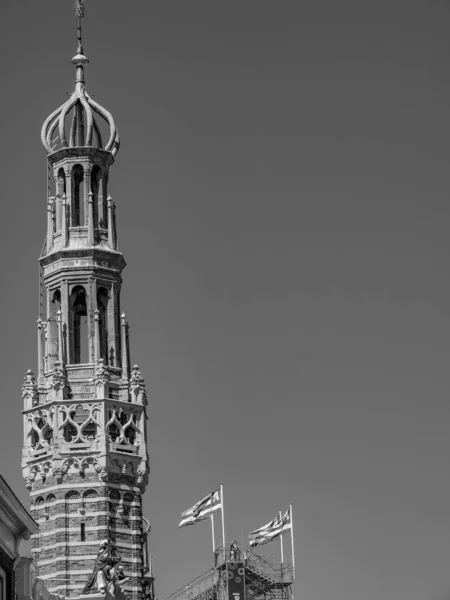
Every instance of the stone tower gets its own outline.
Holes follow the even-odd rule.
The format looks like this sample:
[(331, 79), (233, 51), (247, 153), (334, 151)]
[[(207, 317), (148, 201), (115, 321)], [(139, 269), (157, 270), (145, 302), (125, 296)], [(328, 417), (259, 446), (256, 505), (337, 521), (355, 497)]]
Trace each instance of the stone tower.
[(121, 274), (125, 266), (124, 258), (117, 248), (115, 205), (108, 193), (109, 172), (119, 148), (119, 135), (111, 114), (94, 100), (86, 90), (84, 72), (88, 62), (81, 43), (81, 19), (84, 15), (83, 3), (78, 0), (78, 50), (72, 61), (76, 71), (75, 89), (69, 99), (47, 118), (42, 129), (42, 142), (48, 154), (49, 185), (46, 241), (40, 258), (41, 274), (41, 308), (38, 323), (38, 378), (29, 370), (22, 387), (24, 435), (22, 470), (31, 497), (32, 515), (39, 525), (39, 533), (34, 536), (33, 549), (38, 575), (50, 591), (68, 597), (79, 596), (92, 571), (100, 541), (109, 539), (114, 552), (121, 556), (125, 574), (131, 578), (125, 589), (133, 600), (141, 600), (148, 585), (146, 536), (149, 526), (142, 514), (142, 495), (147, 484), (149, 471), (146, 438), (146, 389), (138, 367), (130, 367), (128, 325), (124, 314), (120, 313)]

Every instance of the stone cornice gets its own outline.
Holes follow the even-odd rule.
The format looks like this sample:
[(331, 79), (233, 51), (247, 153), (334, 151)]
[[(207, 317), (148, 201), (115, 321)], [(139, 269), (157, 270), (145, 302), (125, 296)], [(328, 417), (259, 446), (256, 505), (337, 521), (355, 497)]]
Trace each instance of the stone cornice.
[[(103, 270), (116, 269), (120, 272), (125, 268), (126, 264), (123, 254), (117, 251), (103, 248), (99, 248), (95, 247), (77, 248), (66, 247), (42, 256), (39, 260), (42, 266), (46, 266), (57, 261), (64, 261), (85, 258), (99, 261), (99, 263), (80, 268), (87, 268), (91, 271), (95, 269)], [(61, 262), (61, 270), (75, 268), (79, 270), (80, 267), (76, 267), (69, 265), (65, 265)], [(100, 261), (115, 263), (113, 267), (103, 265)]]
[(48, 155), (48, 158), (51, 163), (57, 165), (60, 163), (62, 164), (65, 160), (70, 159), (74, 160), (78, 159), (82, 160), (87, 158), (93, 162), (98, 162), (109, 167), (114, 163), (114, 158), (111, 152), (99, 148), (89, 147), (75, 147), (71, 148), (63, 148)]
[(13, 532), (15, 536), (19, 536), (26, 539), (38, 529), (38, 525), (26, 510), (0, 474), (0, 515), (3, 520)]

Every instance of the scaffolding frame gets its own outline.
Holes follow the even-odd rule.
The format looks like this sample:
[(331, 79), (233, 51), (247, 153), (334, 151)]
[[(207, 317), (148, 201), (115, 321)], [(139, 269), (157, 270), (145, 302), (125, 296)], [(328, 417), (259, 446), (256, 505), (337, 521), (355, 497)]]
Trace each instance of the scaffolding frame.
[(229, 563), (243, 561), (245, 568), (245, 600), (293, 600), (292, 586), (294, 579), (294, 567), (292, 562), (279, 563), (259, 555), (251, 548), (242, 544), (238, 547), (234, 554), (230, 556), (230, 550), (222, 546), (215, 550), (215, 566), (193, 580), (169, 596), (165, 600), (228, 600), (227, 587), (227, 568)]

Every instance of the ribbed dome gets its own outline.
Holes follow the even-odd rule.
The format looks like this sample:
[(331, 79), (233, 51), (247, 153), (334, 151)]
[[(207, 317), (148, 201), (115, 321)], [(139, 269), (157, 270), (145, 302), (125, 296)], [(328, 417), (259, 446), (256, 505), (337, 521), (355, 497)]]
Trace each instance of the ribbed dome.
[[(111, 114), (104, 108), (92, 99), (85, 89), (84, 74), (84, 66), (89, 62), (80, 45), (77, 53), (71, 61), (77, 68), (77, 76), (75, 89), (70, 98), (50, 115), (43, 124), (41, 135), (41, 141), (49, 154), (64, 148), (81, 147), (91, 147), (100, 148), (110, 152), (114, 157), (120, 146), (119, 134)], [(109, 128), (109, 138), (106, 144), (103, 143), (101, 132), (95, 115), (101, 117), (107, 124)]]

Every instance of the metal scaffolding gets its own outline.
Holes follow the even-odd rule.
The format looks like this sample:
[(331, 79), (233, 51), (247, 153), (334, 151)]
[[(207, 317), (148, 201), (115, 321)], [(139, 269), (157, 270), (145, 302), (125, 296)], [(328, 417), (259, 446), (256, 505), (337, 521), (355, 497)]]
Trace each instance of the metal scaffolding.
[(227, 587), (228, 577), (227, 572), (229, 565), (236, 561), (243, 561), (245, 573), (245, 600), (293, 600), (292, 586), (294, 579), (293, 563), (277, 563), (255, 553), (252, 548), (242, 545), (232, 557), (230, 551), (221, 547), (215, 550), (215, 566), (169, 596), (166, 600), (228, 600), (228, 591)]

